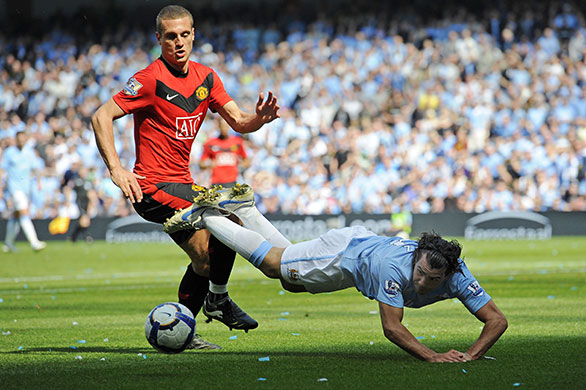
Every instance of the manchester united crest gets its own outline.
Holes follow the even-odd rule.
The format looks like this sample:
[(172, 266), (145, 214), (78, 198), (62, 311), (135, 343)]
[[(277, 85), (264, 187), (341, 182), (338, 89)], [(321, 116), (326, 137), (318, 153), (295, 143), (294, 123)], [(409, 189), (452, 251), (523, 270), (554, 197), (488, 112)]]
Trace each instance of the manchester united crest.
[(195, 92), (196, 96), (199, 100), (203, 100), (207, 98), (209, 94), (209, 91), (207, 87), (203, 86), (199, 86), (196, 90)]

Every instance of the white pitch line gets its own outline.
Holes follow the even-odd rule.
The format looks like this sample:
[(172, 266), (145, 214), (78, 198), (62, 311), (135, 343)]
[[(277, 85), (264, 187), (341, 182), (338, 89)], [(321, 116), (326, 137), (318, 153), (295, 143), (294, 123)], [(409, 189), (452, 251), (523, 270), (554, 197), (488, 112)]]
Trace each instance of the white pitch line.
[[(78, 280), (97, 280), (101, 279), (108, 280), (118, 280), (138, 278), (167, 277), (179, 277), (182, 271), (153, 271), (145, 272), (133, 272), (105, 274), (93, 273), (70, 275), (23, 276), (15, 277), (6, 277), (0, 278), (0, 284), (24, 283), (37, 282), (57, 281)], [(486, 271), (478, 271), (474, 273), (477, 277), (488, 276), (530, 275), (540, 274), (545, 271), (549, 274), (580, 273), (586, 273), (586, 268), (562, 268), (548, 269), (544, 266), (537, 269), (527, 270), (512, 269), (510, 270)]]
[(24, 296), (24, 295), (28, 296), (37, 294), (41, 294), (45, 295), (49, 294), (66, 293), (73, 293), (93, 291), (113, 291), (136, 290), (165, 287), (176, 287), (176, 284), (172, 283), (166, 283), (162, 284), (131, 285), (109, 286), (94, 286), (88, 287), (66, 288), (49, 288), (40, 290), (36, 289), (18, 290), (0, 290), (0, 293), (5, 295), (14, 294)]
[(101, 274), (88, 273), (84, 274), (68, 275), (57, 275), (35, 276), (22, 276), (9, 278), (7, 277), (0, 278), (0, 283), (10, 283), (33, 282), (55, 281), (76, 280), (110, 279), (127, 279), (145, 277), (156, 277), (179, 276), (181, 271), (172, 272), (168, 271), (165, 272), (157, 271), (155, 272), (131, 272), (123, 273)]
[[(124, 279), (158, 277), (179, 277), (184, 271), (183, 267), (177, 271), (147, 271), (137, 272), (107, 273), (83, 273), (71, 275), (58, 275), (28, 276), (6, 277), (0, 278), (0, 283), (11, 283), (57, 281), (76, 280), (117, 279)], [(247, 268), (245, 267), (233, 267), (232, 275), (242, 272)]]

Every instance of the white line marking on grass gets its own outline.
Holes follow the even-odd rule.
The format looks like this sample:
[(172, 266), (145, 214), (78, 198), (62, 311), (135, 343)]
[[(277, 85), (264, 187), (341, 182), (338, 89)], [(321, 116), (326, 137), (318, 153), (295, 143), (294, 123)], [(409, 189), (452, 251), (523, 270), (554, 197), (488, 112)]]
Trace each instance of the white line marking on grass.
[[(166, 283), (164, 284), (154, 284), (132, 285), (110, 286), (95, 286), (87, 287), (65, 288), (59, 288), (27, 291), (25, 295), (36, 294), (40, 294), (44, 295), (62, 293), (75, 293), (93, 291), (112, 291), (135, 290), (158, 288), (172, 288), (177, 286), (173, 283)], [(0, 293), (5, 294), (19, 294), (24, 295), (23, 291), (19, 289), (20, 290), (0, 290)]]
[[(138, 278), (167, 277), (179, 277), (182, 271), (145, 271), (143, 272), (109, 273), (110, 274), (95, 274), (57, 275), (33, 276), (6, 277), (0, 278), (0, 283), (23, 283), (53, 281), (80, 280), (97, 280), (101, 279), (108, 280), (114, 280)], [(482, 271), (476, 270), (473, 275), (479, 276), (497, 276), (520, 275), (529, 275), (540, 274), (545, 269), (548, 274), (582, 273), (586, 273), (586, 268), (567, 268), (561, 269), (557, 268), (551, 269), (540, 267), (538, 269), (528, 270), (511, 269), (509, 270)]]
[(180, 271), (175, 272), (169, 271), (150, 271), (148, 272), (133, 272), (121, 273), (99, 274), (87, 274), (65, 275), (56, 275), (34, 276), (4, 277), (0, 279), (0, 283), (11, 283), (34, 282), (54, 281), (77, 280), (115, 279), (124, 279), (148, 277), (159, 277), (180, 276)]

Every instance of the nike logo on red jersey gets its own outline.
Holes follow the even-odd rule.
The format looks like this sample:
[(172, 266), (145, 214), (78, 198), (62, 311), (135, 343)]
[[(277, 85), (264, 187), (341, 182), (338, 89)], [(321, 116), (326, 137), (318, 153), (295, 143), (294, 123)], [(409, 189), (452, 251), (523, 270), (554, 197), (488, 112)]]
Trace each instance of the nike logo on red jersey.
[[(199, 87), (196, 90), (191, 96), (185, 96), (164, 84), (161, 80), (157, 80), (156, 85), (155, 95), (182, 109), (188, 113), (193, 113), (197, 108), (209, 95), (210, 93), (202, 94)], [(205, 87), (206, 91), (210, 91), (213, 86), (213, 73), (209, 73), (201, 86)], [(204, 97), (204, 99), (200, 99), (200, 97)]]

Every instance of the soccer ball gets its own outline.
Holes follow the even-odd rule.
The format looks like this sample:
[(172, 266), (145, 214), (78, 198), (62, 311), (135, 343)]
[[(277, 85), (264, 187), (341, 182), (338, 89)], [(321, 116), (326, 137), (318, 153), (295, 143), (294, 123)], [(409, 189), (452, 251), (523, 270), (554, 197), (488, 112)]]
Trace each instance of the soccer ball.
[(166, 353), (179, 353), (183, 351), (192, 340), (195, 332), (196, 323), (192, 312), (185, 306), (179, 303), (167, 302), (159, 305), (152, 309), (146, 320), (145, 327), (145, 335), (149, 343), (155, 348), (161, 352)]

